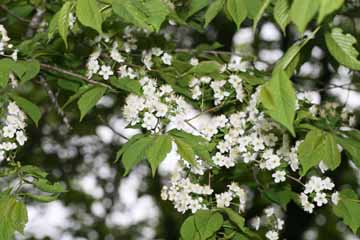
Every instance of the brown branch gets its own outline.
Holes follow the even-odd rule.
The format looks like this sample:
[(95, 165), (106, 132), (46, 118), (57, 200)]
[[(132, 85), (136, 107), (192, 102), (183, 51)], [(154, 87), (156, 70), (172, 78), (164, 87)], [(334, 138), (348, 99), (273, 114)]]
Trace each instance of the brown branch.
[(44, 76), (40, 75), (39, 80), (39, 82), (43, 87), (47, 93), (56, 110), (58, 114), (61, 118), (63, 122), (68, 129), (70, 129), (72, 128), (70, 124), (69, 120), (60, 106), (54, 93), (50, 87)]
[(67, 75), (75, 78), (80, 79), (87, 82), (91, 84), (102, 86), (107, 88), (114, 92), (118, 92), (118, 91), (109, 85), (102, 82), (97, 81), (92, 79), (90, 79), (82, 75), (75, 73), (71, 71), (67, 70), (54, 66), (42, 63), (40, 65), (43, 70), (49, 71), (53, 71)]

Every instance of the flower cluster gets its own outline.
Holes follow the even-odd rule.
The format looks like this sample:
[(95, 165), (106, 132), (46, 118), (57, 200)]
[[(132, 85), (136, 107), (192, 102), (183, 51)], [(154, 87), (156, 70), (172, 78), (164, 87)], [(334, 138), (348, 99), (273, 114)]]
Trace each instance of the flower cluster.
[(213, 191), (208, 185), (203, 186), (196, 183), (192, 183), (190, 179), (182, 176), (184, 172), (178, 172), (172, 176), (170, 186), (164, 186), (162, 189), (161, 198), (164, 200), (169, 200), (173, 202), (176, 209), (180, 212), (184, 213), (188, 210), (191, 210), (193, 213), (200, 209), (208, 209), (205, 198), (203, 198), (207, 196), (212, 195)]
[(236, 183), (234, 182), (227, 186), (228, 190), (228, 191), (219, 194), (215, 194), (217, 207), (220, 208), (230, 207), (231, 202), (235, 199), (239, 199), (239, 212), (244, 212), (245, 210), (246, 205), (247, 197), (246, 193), (244, 189), (239, 187), (240, 186)]
[(266, 233), (265, 235), (266, 239), (271, 240), (276, 240), (280, 239), (279, 233), (282, 229), (283, 231), (284, 223), (285, 223), (281, 216), (283, 215), (283, 214), (280, 209), (276, 206), (272, 206), (265, 209), (262, 216), (258, 216), (252, 219), (251, 222), (252, 227), (256, 230), (258, 230), (262, 227), (266, 229)]
[(143, 96), (138, 96), (134, 94), (131, 94), (127, 97), (123, 112), (124, 119), (133, 126), (137, 124), (141, 124), (141, 127), (152, 132), (158, 132), (174, 117), (178, 114), (184, 113), (186, 103), (182, 98), (175, 95), (171, 86), (167, 85), (158, 86), (155, 80), (145, 76), (140, 81), (141, 87), (142, 85)]
[(25, 120), (26, 118), (24, 113), (20, 109), (14, 102), (10, 102), (7, 106), (6, 116), (0, 123), (2, 126), (0, 133), (0, 162), (7, 158), (7, 153), (17, 149), (18, 146), (23, 146), (27, 140), (25, 133), (25, 129), (26, 125)]
[(305, 211), (312, 213), (316, 203), (317, 206), (320, 207), (328, 203), (328, 199), (330, 198), (333, 204), (337, 205), (339, 198), (339, 192), (333, 192), (330, 197), (329, 192), (331, 192), (335, 186), (329, 177), (322, 179), (316, 176), (312, 176), (309, 181), (305, 185), (305, 190), (301, 193), (300, 198), (301, 204)]
[(0, 24), (0, 54), (3, 55), (9, 54), (9, 55), (15, 62), (17, 59), (18, 50), (16, 49), (12, 49), (14, 48), (13, 44), (9, 43), (10, 39), (8, 36), (7, 31), (4, 26)]

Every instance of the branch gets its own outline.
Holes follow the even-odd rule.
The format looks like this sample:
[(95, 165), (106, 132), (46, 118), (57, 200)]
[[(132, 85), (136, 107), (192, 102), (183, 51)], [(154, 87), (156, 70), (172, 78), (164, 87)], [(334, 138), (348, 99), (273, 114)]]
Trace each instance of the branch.
[(79, 79), (80, 79), (87, 82), (91, 84), (97, 85), (105, 87), (114, 92), (118, 92), (118, 91), (109, 85), (102, 82), (97, 81), (92, 79), (90, 79), (82, 75), (75, 73), (71, 71), (67, 70), (54, 66), (42, 63), (40, 65), (43, 70), (49, 71), (53, 71)]
[(54, 93), (48, 84), (44, 76), (40, 75), (39, 80), (39, 82), (43, 87), (46, 91), (57, 112), (58, 114), (61, 118), (63, 122), (68, 129), (71, 129), (71, 124), (70, 126), (69, 120), (60, 106)]
[(10, 10), (5, 6), (4, 5), (0, 5), (0, 9), (4, 10), (4, 11), (18, 20), (25, 23), (30, 23), (30, 20), (29, 20), (17, 15)]

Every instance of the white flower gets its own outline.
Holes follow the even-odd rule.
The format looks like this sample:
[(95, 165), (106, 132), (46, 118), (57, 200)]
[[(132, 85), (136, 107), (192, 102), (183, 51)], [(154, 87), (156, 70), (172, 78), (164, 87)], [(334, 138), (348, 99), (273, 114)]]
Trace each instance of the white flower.
[(255, 230), (259, 230), (261, 222), (261, 221), (260, 217), (256, 216), (256, 217), (252, 219), (250, 225), (251, 223), (251, 225)]
[(17, 103), (11, 102), (8, 104), (7, 110), (9, 114), (16, 115), (21, 111), (20, 108), (15, 104)]
[(16, 127), (13, 125), (8, 125), (4, 127), (3, 130), (3, 136), (7, 138), (13, 138), (16, 132)]
[(110, 57), (115, 61), (119, 63), (121, 63), (125, 62), (125, 59), (124, 58), (120, 53), (115, 47), (113, 47), (110, 53)]
[(76, 18), (72, 12), (70, 12), (69, 15), (69, 26), (70, 30), (72, 30), (76, 22)]
[(199, 64), (199, 60), (197, 58), (193, 57), (192, 57), (189, 62), (191, 65), (195, 66)]
[(27, 137), (25, 135), (23, 131), (17, 131), (16, 134), (16, 139), (19, 145), (22, 146), (23, 146), (26, 141), (27, 141)]
[(279, 238), (279, 234), (275, 231), (271, 230), (267, 232), (265, 236), (266, 236), (267, 239), (272, 240), (278, 240)]
[(276, 171), (276, 172), (272, 174), (272, 176), (274, 179), (275, 183), (277, 183), (284, 182), (286, 179), (285, 174), (286, 176), (286, 172), (282, 170), (280, 170)]
[(152, 54), (156, 56), (161, 56), (163, 54), (163, 50), (159, 48), (152, 48), (151, 51)]
[(327, 197), (326, 199), (326, 194), (322, 192), (317, 192), (315, 196), (314, 200), (317, 204), (318, 207), (322, 207), (320, 206), (324, 205), (328, 203)]
[(156, 129), (155, 128), (158, 121), (158, 119), (152, 114), (148, 112), (146, 112), (143, 119), (144, 123), (143, 122), (142, 127), (147, 129), (148, 130)]
[(172, 56), (170, 54), (166, 53), (165, 52), (161, 58), (162, 62), (167, 65), (171, 65), (172, 63)]
[(240, 71), (245, 72), (248, 67), (248, 62), (242, 61), (242, 58), (240, 56), (234, 55), (233, 55), (230, 60), (229, 64), (228, 65), (228, 69), (232, 71)]
[(324, 173), (329, 169), (328, 167), (323, 160), (321, 162), (320, 160), (319, 167), (321, 172)]
[(282, 230), (285, 222), (283, 222), (285, 221), (279, 218), (277, 218), (277, 228), (278, 230)]
[(334, 205), (337, 205), (340, 199), (339, 192), (334, 192), (331, 196), (331, 200)]
[(229, 207), (231, 202), (233, 198), (232, 194), (229, 192), (225, 192), (220, 194), (215, 194), (217, 206), (218, 208), (222, 208)]
[(273, 207), (269, 207), (264, 210), (266, 216), (269, 217), (273, 216), (275, 213), (275, 209)]
[(111, 69), (111, 67), (106, 65), (102, 65), (101, 68), (100, 72), (99, 70), (99, 75), (101, 75), (102, 76), (104, 80), (108, 80), (110, 76), (114, 74), (114, 73)]
[(4, 160), (5, 158), (5, 151), (1, 150), (0, 151), (0, 162)]

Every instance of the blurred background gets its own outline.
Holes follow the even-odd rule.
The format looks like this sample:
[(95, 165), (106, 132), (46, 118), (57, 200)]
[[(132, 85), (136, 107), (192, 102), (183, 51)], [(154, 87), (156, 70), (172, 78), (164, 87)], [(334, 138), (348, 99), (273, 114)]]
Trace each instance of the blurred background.
[[(40, 86), (35, 85), (25, 91), (34, 93), (30, 96), (44, 107), (45, 114), (38, 128), (32, 125), (28, 127), (29, 140), (18, 156), (18, 160), (25, 164), (30, 162), (47, 170), (52, 178), (63, 182), (68, 188), (68, 192), (62, 195), (60, 200), (46, 204), (29, 204), (29, 222), (26, 227), (25, 236), (18, 235), (16, 239), (57, 240), (94, 240), (99, 239), (110, 240), (161, 239), (172, 240), (179, 239), (179, 229), (186, 216), (176, 212), (170, 203), (160, 200), (160, 189), (168, 180), (177, 159), (176, 154), (170, 154), (162, 164), (156, 177), (152, 179), (148, 166), (144, 164), (139, 166), (127, 176), (123, 176), (124, 170), (120, 163), (114, 163), (116, 152), (126, 140), (122, 136), (129, 137), (137, 133), (135, 129), (125, 129), (126, 124), (121, 116), (121, 106), (124, 98), (112, 95), (105, 95), (97, 105), (97, 110), (88, 115), (81, 124), (77, 122), (78, 114), (75, 106), (67, 109), (66, 113), (71, 122), (72, 130), (67, 129), (61, 122), (46, 93)], [(251, 22), (245, 22), (239, 31), (223, 16), (219, 16), (205, 32), (198, 32), (193, 29), (173, 26), (163, 29), (164, 33), (172, 35), (178, 48), (192, 48), (200, 42), (214, 43), (219, 41), (223, 46), (222, 51), (236, 51), (244, 55), (255, 56), (254, 66), (260, 70), (271, 69), (290, 45), (301, 38), (292, 27), (287, 28), (285, 36), (269, 16), (262, 19), (259, 24), (257, 35), (252, 31)], [(303, 61), (293, 80), (299, 90), (314, 90), (314, 100), (320, 102), (325, 99), (332, 99), (355, 111), (360, 109), (360, 73), (351, 71), (337, 64), (326, 51), (323, 39), (317, 38), (307, 45), (302, 57)], [(322, 208), (314, 215), (309, 215), (293, 204), (289, 204), (283, 239), (294, 240), (329, 240), (355, 240), (359, 238), (351, 234), (343, 224), (331, 214), (330, 209)], [(360, 28), (360, 4), (356, 1), (349, 1), (345, 13), (334, 18), (333, 25), (340, 25), (359, 40)], [(348, 181), (360, 194), (360, 172), (348, 163), (342, 165), (338, 175), (333, 176), (338, 185)], [(3, 24), (7, 26), (20, 24), (17, 19), (9, 17)], [(16, 11), (26, 18), (32, 11)], [(60, 98), (61, 102), (67, 101)]]

